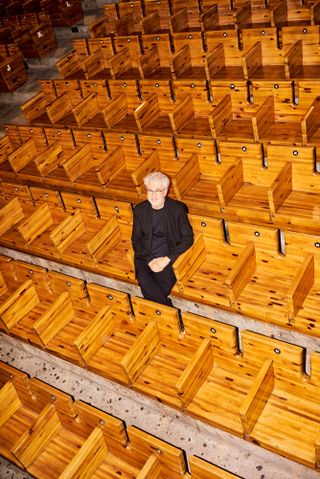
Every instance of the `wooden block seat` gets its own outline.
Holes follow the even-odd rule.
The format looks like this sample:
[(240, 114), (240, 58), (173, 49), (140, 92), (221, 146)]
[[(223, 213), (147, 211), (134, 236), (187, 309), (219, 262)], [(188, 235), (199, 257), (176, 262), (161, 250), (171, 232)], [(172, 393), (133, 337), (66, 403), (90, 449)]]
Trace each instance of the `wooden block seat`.
[(21, 55), (17, 47), (13, 44), (14, 49), (10, 48), (10, 44), (6, 45), (0, 44), (0, 91), (7, 92), (12, 92), (24, 84), (28, 79), (26, 69)]
[(125, 17), (128, 14), (132, 15), (134, 26), (136, 32), (140, 32), (141, 30), (141, 21), (144, 15), (143, 12), (143, 8), (141, 3), (140, 0), (132, 0), (134, 1), (126, 2), (120, 2), (118, 6), (119, 16), (121, 18)]
[(172, 34), (176, 33), (185, 32), (196, 32), (200, 31), (200, 16), (199, 11), (192, 11), (186, 6), (181, 5), (181, 9), (175, 9), (169, 19), (170, 26), (170, 30)]
[[(138, 340), (136, 346), (141, 348), (145, 351), (143, 365), (140, 360), (141, 370), (136, 372), (132, 386), (135, 390), (154, 397), (160, 402), (164, 402), (178, 408), (183, 407), (192, 397), (201, 382), (204, 373), (200, 369), (199, 365), (207, 354), (208, 345), (206, 341), (196, 333), (187, 335), (180, 329), (178, 312), (172, 308), (144, 300), (133, 298), (133, 307), (135, 318), (141, 317), (148, 321), (148, 325)], [(184, 326), (188, 330), (188, 321)], [(129, 352), (133, 355), (134, 349)]]
[(269, 205), (268, 193), (268, 189), (280, 172), (285, 164), (285, 159), (281, 156), (269, 158), (267, 166), (264, 165), (265, 159), (263, 156), (260, 144), (250, 143), (229, 142), (219, 141), (218, 144), (222, 166), (230, 157), (235, 159), (218, 181), (216, 186), (218, 193), (222, 212), (225, 219), (255, 223), (255, 222), (271, 224), (271, 213)]
[[(154, 93), (145, 98), (142, 104), (138, 106), (134, 112), (134, 116), (136, 120), (137, 126), (140, 133), (152, 134), (156, 135), (160, 130), (162, 134), (173, 135), (172, 128), (169, 115), (170, 110), (162, 106), (159, 96), (155, 93)], [(171, 110), (173, 110), (173, 106), (171, 103)]]
[(141, 35), (142, 44), (144, 53), (139, 60), (139, 68), (142, 80), (148, 78), (158, 80), (167, 80), (172, 78), (171, 59), (172, 61), (172, 42), (169, 33), (158, 33), (154, 34), (149, 34)]
[(147, 13), (145, 17), (141, 19), (141, 26), (142, 34), (146, 35), (156, 33), (168, 33), (170, 25), (170, 14), (168, 6), (168, 2), (166, 2), (167, 12), (161, 13), (160, 14), (161, 10), (154, 10), (154, 2), (151, 0), (146, 8), (147, 8)]
[(22, 380), (17, 380), (16, 373), (10, 373), (15, 376), (13, 380), (8, 381), (2, 388), (0, 393), (1, 399), (1, 431), (0, 435), (1, 445), (1, 453), (10, 460), (22, 468), (25, 467), (24, 458), (19, 458), (12, 452), (22, 439), (29, 436), (31, 432), (43, 415), (47, 415), (48, 409), (54, 409), (59, 412), (64, 411), (68, 411), (72, 416), (73, 408), (71, 398), (65, 394), (52, 388), (49, 388), (52, 397), (45, 397), (41, 390), (41, 383), (33, 379), (23, 384)]
[(243, 54), (244, 73), (245, 77), (250, 79), (252, 78), (279, 81), (289, 78), (285, 62), (285, 58), (283, 50), (278, 47), (278, 33), (276, 27), (268, 27), (264, 28), (252, 28), (242, 30)]
[(193, 153), (187, 160), (183, 166), (172, 180), (176, 198), (186, 203), (191, 214), (195, 214), (209, 216), (219, 216), (221, 212), (220, 204), (218, 195), (217, 184), (228, 168), (228, 163), (217, 163), (215, 157), (204, 157)]
[(283, 0), (277, 3), (272, 7), (271, 16), (271, 22), (272, 26), (282, 27), (287, 26), (299, 26), (310, 25), (312, 17), (313, 16), (311, 7), (309, 5), (305, 5), (301, 6), (298, 1), (294, 0)]
[[(155, 13), (159, 17), (160, 25), (161, 30), (169, 30), (170, 5), (168, 0), (160, 0), (160, 4), (157, 3), (157, 0), (145, 0), (145, 16), (142, 20), (142, 32), (146, 34), (148, 33), (144, 31), (144, 25), (143, 20), (148, 18), (148, 17)], [(149, 32), (152, 33), (158, 33), (156, 32)], [(153, 19), (153, 25), (155, 22)]]
[(192, 225), (197, 236), (194, 245), (185, 253), (178, 258), (174, 264), (174, 269), (177, 279), (177, 283), (174, 290), (178, 296), (181, 296), (209, 304), (230, 308), (230, 300), (228, 291), (225, 281), (231, 269), (243, 251), (243, 247), (226, 243), (223, 232), (223, 226), (220, 219), (191, 215), (190, 218)]
[(318, 58), (319, 42), (319, 25), (309, 25), (305, 26), (284, 26), (281, 31), (282, 41), (288, 77), (292, 79), (317, 80), (318, 76), (319, 62)]
[(173, 79), (190, 79), (201, 80), (206, 78), (206, 71), (204, 62), (205, 52), (201, 32), (193, 32), (191, 33), (176, 33), (172, 34), (175, 52), (171, 60), (171, 68)]
[[(273, 220), (280, 226), (285, 229), (293, 229), (304, 233), (315, 234), (319, 233), (317, 214), (319, 199), (317, 180), (317, 175), (315, 174), (314, 155), (314, 148), (310, 147), (306, 147), (298, 148), (294, 147), (287, 150), (285, 157), (286, 162), (282, 169), (270, 187), (268, 192), (270, 209)], [(281, 148), (274, 146), (269, 148), (270, 155), (277, 155), (281, 152)]]
[(259, 28), (263, 28), (271, 26), (272, 20), (272, 7), (266, 6), (264, 2), (260, 0), (256, 1), (248, 1), (236, 0), (233, 5), (233, 12), (235, 24), (236, 24), (238, 29), (242, 30), (246, 28), (250, 29)]
[[(253, 387), (241, 408), (240, 413), (244, 425), (245, 437), (268, 449), (308, 466), (314, 469), (319, 459), (318, 447), (319, 441), (319, 386), (317, 382), (318, 364), (318, 354), (314, 352), (311, 358), (311, 366), (314, 370), (314, 374), (307, 378), (304, 377), (303, 368), (303, 348), (268, 338), (248, 331), (243, 334), (243, 356), (250, 354), (250, 359), (265, 360), (264, 368), (262, 367)], [(252, 412), (255, 408), (258, 414)]]
[(219, 30), (235, 30), (236, 26), (234, 19), (234, 11), (230, 7), (230, 5), (223, 0), (216, 0), (214, 4), (209, 0), (201, 0), (200, 4), (201, 6), (201, 26), (202, 30), (206, 32), (210, 31)]
[(173, 15), (181, 12), (184, 8), (187, 10), (189, 22), (188, 21), (189, 28), (193, 30), (200, 29), (200, 20), (199, 16), (200, 12), (200, 7), (199, 3), (195, 0), (187, 0), (187, 2), (180, 0), (173, 0), (171, 4), (171, 10)]
[(244, 79), (243, 58), (242, 60), (243, 54), (239, 47), (239, 40), (237, 30), (215, 30), (213, 31), (206, 31), (206, 37), (207, 53), (205, 57), (205, 66), (208, 80), (215, 79), (225, 79), (240, 80)]
[(46, 111), (46, 107), (50, 105), (54, 101), (57, 96), (56, 91), (54, 87), (54, 83), (51, 81), (40, 81), (40, 91), (36, 95), (26, 102), (20, 105), (20, 109), (27, 120), (30, 124), (34, 122), (40, 124), (49, 121), (48, 116)]
[(230, 294), (231, 303), (235, 309), (244, 314), (268, 321), (272, 318), (272, 323), (289, 326), (289, 311), (293, 304), (298, 310), (301, 306), (301, 287), (303, 291), (303, 279), (305, 271), (309, 271), (311, 259), (306, 254), (280, 255), (276, 228), (257, 227), (253, 225), (229, 222), (230, 241), (238, 243), (243, 241), (244, 247), (243, 252), (231, 269), (226, 281)]
[(89, 53), (88, 44), (86, 39), (78, 39), (73, 41), (73, 49), (61, 58), (56, 63), (56, 67), (59, 72), (63, 78), (68, 79), (73, 79), (77, 80), (85, 78), (85, 72), (83, 66), (83, 61), (88, 57)]

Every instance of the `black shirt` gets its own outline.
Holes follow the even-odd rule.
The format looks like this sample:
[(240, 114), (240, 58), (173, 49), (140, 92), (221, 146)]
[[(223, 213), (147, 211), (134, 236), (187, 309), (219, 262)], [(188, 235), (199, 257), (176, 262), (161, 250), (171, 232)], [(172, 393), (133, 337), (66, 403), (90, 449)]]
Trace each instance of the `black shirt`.
[(155, 258), (166, 256), (168, 255), (169, 251), (167, 236), (165, 216), (167, 214), (164, 207), (158, 210), (153, 208), (151, 213), (152, 219), (152, 257)]

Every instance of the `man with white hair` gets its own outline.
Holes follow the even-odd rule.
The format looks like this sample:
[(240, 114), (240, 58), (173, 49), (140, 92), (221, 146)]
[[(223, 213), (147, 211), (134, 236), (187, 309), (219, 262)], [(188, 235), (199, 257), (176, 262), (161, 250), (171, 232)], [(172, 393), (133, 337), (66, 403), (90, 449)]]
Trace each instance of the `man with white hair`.
[(135, 266), (136, 276), (144, 298), (163, 304), (172, 306), (172, 302), (168, 297), (176, 281), (172, 265), (175, 260), (193, 244), (193, 231), (187, 216), (187, 208), (184, 203), (168, 198), (167, 194), (170, 182), (169, 178), (161, 172), (151, 172), (143, 179), (147, 192), (147, 200), (140, 203), (134, 207), (132, 242), (135, 255)]

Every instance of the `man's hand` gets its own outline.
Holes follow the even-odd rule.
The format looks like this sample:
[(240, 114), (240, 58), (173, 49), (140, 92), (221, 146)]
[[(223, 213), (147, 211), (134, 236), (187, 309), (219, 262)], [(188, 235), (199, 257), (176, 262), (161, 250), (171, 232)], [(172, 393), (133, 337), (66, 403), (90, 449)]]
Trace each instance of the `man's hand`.
[(153, 272), (161, 272), (170, 262), (170, 258), (166, 256), (165, 257), (161, 257), (151, 260), (148, 264), (148, 265)]

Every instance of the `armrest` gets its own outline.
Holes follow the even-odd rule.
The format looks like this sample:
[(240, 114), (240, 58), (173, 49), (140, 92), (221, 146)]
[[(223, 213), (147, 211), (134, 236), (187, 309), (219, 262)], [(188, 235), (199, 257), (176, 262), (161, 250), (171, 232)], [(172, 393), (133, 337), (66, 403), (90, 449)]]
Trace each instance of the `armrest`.
[(84, 125), (90, 121), (96, 114), (100, 113), (100, 110), (98, 102), (96, 93), (92, 93), (82, 100), (77, 106), (73, 108), (73, 113), (76, 120), (78, 126), (80, 127)]
[(240, 413), (241, 420), (243, 427), (244, 437), (248, 438), (272, 392), (274, 385), (274, 375), (273, 362), (271, 359), (267, 359), (263, 364), (250, 390), (240, 408), (239, 415)]
[(32, 243), (35, 239), (39, 237), (53, 225), (53, 218), (49, 207), (47, 203), (44, 203), (37, 208), (32, 215), (27, 218), (22, 224), (18, 226), (18, 230), (26, 243), (28, 244)]
[(314, 283), (314, 255), (310, 253), (306, 257), (304, 261), (296, 275), (288, 291), (286, 296), (288, 308), (288, 313), (290, 325), (299, 311), (305, 299), (309, 293)]
[(277, 211), (281, 206), (292, 191), (292, 163), (288, 161), (275, 179), (270, 187), (267, 191), (271, 218), (275, 217)]
[(301, 39), (295, 43), (285, 55), (284, 57), (285, 73), (287, 80), (293, 77), (299, 73), (303, 64), (303, 44)]
[(33, 140), (31, 138), (24, 143), (14, 151), (8, 155), (8, 160), (13, 170), (17, 173), (23, 169), (26, 165), (32, 161), (37, 154), (37, 150)]
[(33, 325), (33, 327), (42, 342), (43, 346), (46, 346), (68, 323), (75, 317), (75, 313), (71, 299), (68, 292), (63, 292), (59, 297), (49, 308), (46, 313), (41, 316)]
[(113, 56), (109, 58), (109, 64), (111, 75), (113, 79), (117, 79), (120, 76), (125, 73), (132, 68), (132, 60), (130, 54), (129, 48), (125, 48), (120, 51), (120, 52)]
[(188, 28), (189, 20), (188, 12), (187, 8), (184, 7), (176, 13), (170, 16), (169, 20), (170, 24), (170, 30), (172, 34), (175, 33), (184, 32)]
[(61, 156), (63, 155), (63, 151), (60, 143), (56, 142), (44, 150), (44, 151), (34, 158), (34, 161), (39, 172), (41, 176), (46, 176), (49, 174), (59, 166), (61, 161)]
[(260, 107), (257, 112), (252, 118), (252, 122), (254, 135), (254, 139), (256, 142), (261, 141), (271, 125), (275, 123), (275, 115), (274, 100), (273, 96), (269, 96)]
[(118, 222), (116, 217), (111, 217), (105, 224), (101, 230), (87, 243), (87, 248), (89, 252), (94, 258), (97, 262), (101, 259), (118, 244), (121, 240), (121, 232), (119, 227)]
[(143, 132), (143, 129), (147, 127), (151, 123), (155, 121), (160, 115), (160, 110), (159, 105), (158, 98), (156, 94), (152, 94), (140, 105), (134, 110), (134, 115), (136, 122), (138, 126), (139, 132)]
[(85, 59), (84, 59), (82, 63), (84, 72), (87, 79), (93, 78), (101, 72), (109, 67), (108, 61), (104, 54), (103, 50), (104, 49), (100, 48)]
[(187, 95), (182, 101), (181, 100), (171, 113), (170, 111), (169, 116), (173, 132), (178, 135), (179, 130), (183, 128), (194, 116), (194, 110), (193, 103), (191, 95)]
[(15, 414), (22, 404), (17, 393), (15, 388), (12, 382), (7, 382), (0, 390), (0, 428)]
[(252, 23), (252, 10), (250, 1), (244, 4), (239, 8), (235, 11), (234, 15), (235, 19), (235, 23), (239, 29), (242, 29), (247, 27), (247, 25)]
[(176, 384), (176, 388), (180, 397), (183, 408), (186, 408), (207, 377), (213, 366), (213, 357), (211, 345), (211, 340), (208, 338), (203, 340), (199, 348), (190, 361)]
[(270, 13), (271, 19), (271, 26), (280, 26), (287, 21), (288, 9), (286, 0), (282, 0), (284, 1), (280, 1), (273, 9), (272, 8)]
[(196, 238), (192, 246), (184, 253), (177, 258), (173, 265), (173, 268), (178, 281), (180, 290), (183, 291), (183, 284), (191, 278), (194, 273), (206, 259), (206, 253), (204, 241), (202, 235)]
[(243, 168), (242, 161), (240, 160), (231, 165), (229, 169), (225, 173), (222, 178), (217, 184), (218, 195), (222, 211), (224, 211), (229, 202), (236, 194), (240, 189), (244, 183), (243, 176)]
[(76, 212), (66, 218), (51, 232), (50, 237), (51, 241), (57, 249), (61, 255), (70, 245), (84, 234), (86, 230), (84, 222), (80, 210), (76, 210)]
[(97, 170), (96, 168), (96, 172), (99, 180), (102, 185), (106, 185), (106, 184), (114, 179), (122, 170), (126, 168), (126, 163), (122, 148), (120, 146), (114, 150), (107, 158)]
[(226, 95), (219, 103), (212, 113), (209, 117), (209, 121), (214, 138), (217, 138), (222, 131), (223, 131), (224, 127), (227, 123), (232, 117), (232, 103), (230, 95)]
[(63, 167), (71, 183), (75, 181), (93, 167), (97, 163), (93, 157), (90, 145), (86, 144), (72, 156), (70, 158), (63, 162)]
[(215, 77), (223, 68), (225, 64), (225, 58), (224, 47), (222, 43), (213, 48), (215, 49), (209, 53), (205, 56), (205, 65), (206, 75), (208, 80)]
[(159, 55), (158, 46), (154, 45), (150, 50), (138, 58), (138, 66), (140, 75), (142, 79), (146, 79), (147, 78), (156, 71), (160, 68), (160, 59)]
[(198, 183), (200, 179), (201, 174), (199, 166), (199, 161), (197, 155), (193, 155), (186, 163), (172, 180), (172, 184), (177, 198), (178, 200), (182, 200), (186, 193)]
[(143, 18), (142, 17), (141, 24), (142, 34), (151, 34), (160, 32), (161, 29), (160, 18), (159, 10), (157, 10), (152, 13)]
[(103, 111), (105, 122), (108, 128), (111, 129), (118, 123), (127, 115), (128, 111), (127, 103), (126, 101), (126, 97), (124, 93), (122, 93), (116, 98), (110, 102), (110, 104)]
[(24, 219), (24, 213), (19, 200), (17, 197), (16, 197), (6, 204), (0, 211), (0, 236), (4, 235), (13, 226), (19, 222)]
[(250, 280), (254, 274), (256, 269), (256, 260), (255, 247), (254, 243), (247, 243), (243, 251), (232, 268), (225, 281), (229, 294), (230, 298), (231, 306), (235, 305), (238, 298), (242, 291)]
[(143, 369), (156, 352), (161, 342), (157, 324), (155, 321), (151, 321), (146, 327), (137, 339), (134, 344), (121, 360), (121, 364), (126, 372), (129, 378), (132, 383), (136, 380)]
[(35, 286), (31, 280), (27, 280), (12, 294), (0, 305), (0, 314), (1, 318), (9, 330), (17, 323), (26, 315), (37, 305), (40, 303), (36, 290)]
[(115, 322), (109, 306), (106, 306), (100, 310), (95, 317), (76, 339), (73, 343), (78, 350), (85, 362), (88, 362), (105, 343), (112, 334), (115, 328)]
[(247, 79), (251, 78), (254, 74), (262, 65), (262, 48), (261, 43), (262, 42), (258, 41), (250, 48), (250, 50), (243, 55), (242, 60), (244, 73), (244, 77)]
[(219, 18), (218, 5), (214, 4), (204, 12), (201, 16), (201, 23), (202, 29), (204, 32), (214, 30), (219, 26)]
[(317, 97), (314, 101), (302, 120), (302, 127), (303, 143), (306, 144), (312, 141), (312, 137), (320, 126), (320, 97)]
[(71, 112), (73, 108), (72, 104), (69, 98), (69, 96), (67, 92), (65, 92), (59, 97), (51, 103), (51, 105), (46, 108), (46, 111), (50, 120), (52, 124), (55, 124), (67, 114)]
[(18, 440), (11, 450), (24, 466), (25, 468), (29, 467), (59, 432), (61, 425), (58, 414), (54, 405), (51, 404), (46, 406), (39, 415), (35, 423), (31, 429), (26, 431)]
[(29, 100), (20, 106), (20, 108), (22, 112), (25, 117), (30, 123), (39, 116), (39, 114), (43, 113), (51, 101), (51, 99), (46, 98), (43, 92), (40, 91), (37, 95), (34, 96)]
[(155, 171), (160, 171), (160, 162), (157, 150), (153, 150), (150, 154), (139, 166), (131, 175), (133, 182), (135, 185), (139, 196), (143, 195), (142, 194), (143, 178), (149, 173)]
[(59, 479), (86, 479), (93, 476), (104, 460), (108, 452), (108, 449), (104, 439), (103, 433), (100, 427), (96, 427), (85, 441), (74, 457), (73, 457), (59, 477)]
[(178, 79), (180, 77), (187, 71), (192, 67), (190, 49), (189, 44), (185, 44), (183, 48), (172, 56), (170, 63), (171, 72), (174, 79)]

